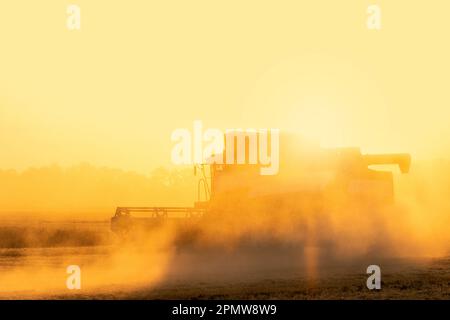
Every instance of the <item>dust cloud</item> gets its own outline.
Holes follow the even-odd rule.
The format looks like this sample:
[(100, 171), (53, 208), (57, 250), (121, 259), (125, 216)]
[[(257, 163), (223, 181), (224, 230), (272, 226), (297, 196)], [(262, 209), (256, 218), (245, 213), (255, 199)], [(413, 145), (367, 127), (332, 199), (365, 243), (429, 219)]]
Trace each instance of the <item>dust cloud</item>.
[[(101, 246), (84, 246), (60, 247), (32, 248), (0, 249), (0, 298), (23, 298), (50, 297), (54, 295), (71, 293), (82, 297), (85, 294), (94, 295), (99, 292), (108, 292), (112, 286), (116, 290), (145, 287), (150, 288), (163, 279), (173, 251), (172, 242), (173, 233), (168, 226), (145, 236), (137, 234), (133, 241), (128, 243), (122, 243), (116, 238), (113, 245)], [(81, 273), (81, 292), (69, 291), (67, 284), (67, 280), (71, 274), (67, 272), (67, 268), (72, 265), (80, 266)]]
[[(222, 278), (233, 277), (243, 280), (257, 274), (290, 267), (301, 271), (312, 279), (318, 277), (325, 265), (340, 262), (346, 263), (360, 259), (371, 261), (385, 257), (447, 256), (450, 248), (450, 203), (448, 199), (450, 176), (450, 160), (412, 161), (410, 173), (402, 174), (394, 167), (387, 168), (393, 172), (395, 202), (387, 201), (385, 193), (361, 184), (351, 187), (353, 180), (364, 180), (365, 174), (360, 171), (358, 153), (352, 158), (345, 158), (333, 151), (324, 151), (308, 144), (290, 150), (287, 142), (281, 158), (279, 175), (272, 177), (253, 177), (244, 170), (242, 178), (237, 181), (222, 179), (221, 189), (232, 190), (221, 197), (216, 195), (211, 214), (196, 222), (170, 223), (153, 229), (133, 232), (132, 239), (122, 239), (110, 233), (108, 220), (112, 213), (101, 220), (92, 221), (92, 216), (79, 214), (75, 220), (67, 222), (62, 216), (58, 221), (53, 213), (43, 222), (34, 222), (36, 217), (26, 220), (18, 214), (10, 221), (4, 212), (0, 232), (0, 296), (12, 297), (17, 296), (43, 297), (66, 293), (67, 265), (80, 265), (82, 274), (82, 293), (72, 292), (77, 298), (88, 293), (115, 291), (138, 287), (152, 288), (172, 279), (193, 280), (204, 277)], [(68, 208), (74, 212), (85, 210), (98, 198), (98, 205), (104, 209), (122, 204), (110, 199), (132, 180), (147, 191), (159, 189), (163, 202), (169, 202), (169, 198), (188, 199), (192, 192), (192, 182), (186, 173), (163, 171), (150, 179), (109, 169), (101, 169), (101, 177), (98, 188), (90, 187), (88, 201), (80, 197), (81, 204), (72, 206), (69, 195), (65, 196), (51, 208), (51, 212)], [(85, 167), (68, 170), (57, 168), (50, 170), (54, 179), (45, 179), (45, 169), (24, 173), (0, 171), (5, 183), (3, 187), (11, 197), (1, 197), (2, 206), (10, 211), (26, 211), (33, 217), (33, 201), (27, 202), (20, 201), (30, 192), (30, 200), (39, 181), (46, 181), (45, 186), (39, 193), (38, 212), (43, 212), (52, 192), (66, 193), (56, 187), (62, 183), (70, 190), (77, 190), (94, 176), (99, 176), (94, 167)], [(137, 204), (144, 193), (134, 199), (127, 190), (131, 204)], [(78, 186), (69, 186), (68, 181), (76, 181)], [(74, 178), (74, 170), (81, 175)], [(252, 200), (243, 201), (243, 195)], [(138, 205), (151, 205), (147, 201)]]

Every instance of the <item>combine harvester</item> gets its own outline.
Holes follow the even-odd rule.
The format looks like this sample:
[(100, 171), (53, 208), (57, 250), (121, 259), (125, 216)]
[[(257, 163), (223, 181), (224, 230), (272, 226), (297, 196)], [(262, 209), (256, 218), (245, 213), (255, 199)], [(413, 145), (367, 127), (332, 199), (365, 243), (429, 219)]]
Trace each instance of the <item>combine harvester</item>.
[[(277, 175), (260, 175), (261, 164), (223, 164), (197, 165), (194, 171), (201, 174), (198, 183), (198, 201), (191, 207), (118, 207), (114, 216), (111, 220), (111, 230), (123, 238), (131, 237), (143, 230), (148, 232), (164, 225), (174, 225), (177, 236), (175, 241), (177, 245), (202, 242), (202, 234), (209, 233), (209, 240), (224, 236), (223, 230), (227, 230), (226, 236), (233, 234), (233, 229), (239, 229), (239, 241), (245, 241), (250, 238), (260, 237), (266, 240), (277, 237), (277, 224), (283, 224), (282, 228), (289, 229), (303, 240), (300, 235), (311, 233), (302, 223), (304, 219), (311, 221), (311, 217), (317, 218), (316, 223), (326, 224), (330, 216), (336, 216), (343, 212), (366, 216), (377, 215), (377, 211), (385, 211), (393, 207), (394, 199), (393, 173), (389, 170), (384, 170), (384, 165), (398, 165), (402, 173), (408, 173), (411, 159), (409, 154), (362, 154), (358, 148), (325, 149), (302, 145), (294, 144), (289, 148), (282, 149), (285, 153), (280, 154), (280, 169)], [(248, 141), (246, 141), (246, 157), (248, 158)], [(371, 166), (382, 166), (375, 170)], [(137, 217), (142, 214), (146, 217)]]

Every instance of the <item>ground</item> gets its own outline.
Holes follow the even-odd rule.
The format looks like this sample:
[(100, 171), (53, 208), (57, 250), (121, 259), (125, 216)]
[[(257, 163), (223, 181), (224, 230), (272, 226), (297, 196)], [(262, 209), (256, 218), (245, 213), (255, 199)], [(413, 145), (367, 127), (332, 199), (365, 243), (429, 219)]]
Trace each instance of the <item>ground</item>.
[[(318, 258), (313, 265), (289, 252), (256, 252), (244, 251), (239, 253), (217, 252), (202, 254), (188, 250), (174, 253), (169, 256), (142, 251), (132, 255), (116, 255), (124, 247), (109, 233), (108, 222), (72, 222), (43, 222), (24, 226), (15, 222), (2, 223), (0, 230), (0, 298), (5, 299), (216, 299), (450, 299), (450, 257), (422, 258), (388, 257), (372, 259), (368, 257), (332, 259)], [(70, 264), (81, 265), (84, 286), (79, 290), (67, 290), (66, 285), (66, 267)], [(368, 264), (379, 264), (382, 272), (382, 289), (370, 291), (366, 286)]]

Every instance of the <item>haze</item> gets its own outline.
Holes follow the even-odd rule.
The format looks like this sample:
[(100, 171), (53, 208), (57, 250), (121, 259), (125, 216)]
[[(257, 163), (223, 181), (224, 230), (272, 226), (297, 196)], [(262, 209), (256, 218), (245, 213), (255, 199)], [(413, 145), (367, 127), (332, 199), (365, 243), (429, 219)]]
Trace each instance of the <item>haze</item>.
[(76, 1), (81, 9), (81, 31), (69, 31), (66, 27), (66, 4), (55, 1), (18, 1), (0, 4), (0, 36), (2, 43), (0, 66), (0, 168), (20, 170), (54, 164), (69, 166), (85, 161), (97, 166), (105, 166), (147, 173), (161, 165), (170, 165), (171, 133), (176, 128), (191, 128), (193, 120), (201, 119), (206, 127), (227, 128), (276, 128), (293, 131), (319, 141), (325, 146), (361, 146), (364, 152), (411, 152), (415, 158), (448, 157), (450, 141), (448, 84), (450, 47), (446, 39), (450, 28), (447, 16), (450, 6), (446, 1), (438, 1), (431, 6), (424, 1), (379, 1), (382, 11), (382, 31), (370, 31), (366, 27), (368, 1), (351, 1), (344, 6), (328, 1), (315, 1), (305, 5), (293, 0), (276, 3), (256, 1), (217, 3), (202, 1), (137, 2), (132, 5), (124, 1)]

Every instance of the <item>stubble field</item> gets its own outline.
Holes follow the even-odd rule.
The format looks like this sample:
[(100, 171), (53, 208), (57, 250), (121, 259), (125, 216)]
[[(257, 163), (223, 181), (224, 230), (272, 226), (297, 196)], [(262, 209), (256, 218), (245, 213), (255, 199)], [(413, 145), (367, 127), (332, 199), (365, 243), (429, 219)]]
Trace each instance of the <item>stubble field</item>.
[[(37, 222), (3, 221), (0, 225), (0, 299), (7, 299), (450, 299), (450, 257), (424, 258), (373, 257), (367, 256), (355, 258), (331, 257), (316, 248), (297, 248), (293, 250), (270, 249), (233, 251), (229, 250), (201, 252), (197, 250), (168, 250), (171, 254), (152, 248), (151, 242), (144, 245), (123, 243), (109, 232), (109, 221), (41, 221)], [(370, 291), (366, 286), (366, 267), (371, 264), (380, 265), (382, 273), (382, 289)], [(78, 290), (67, 290), (66, 282), (68, 275), (66, 271), (68, 265), (80, 265), (82, 289)]]

